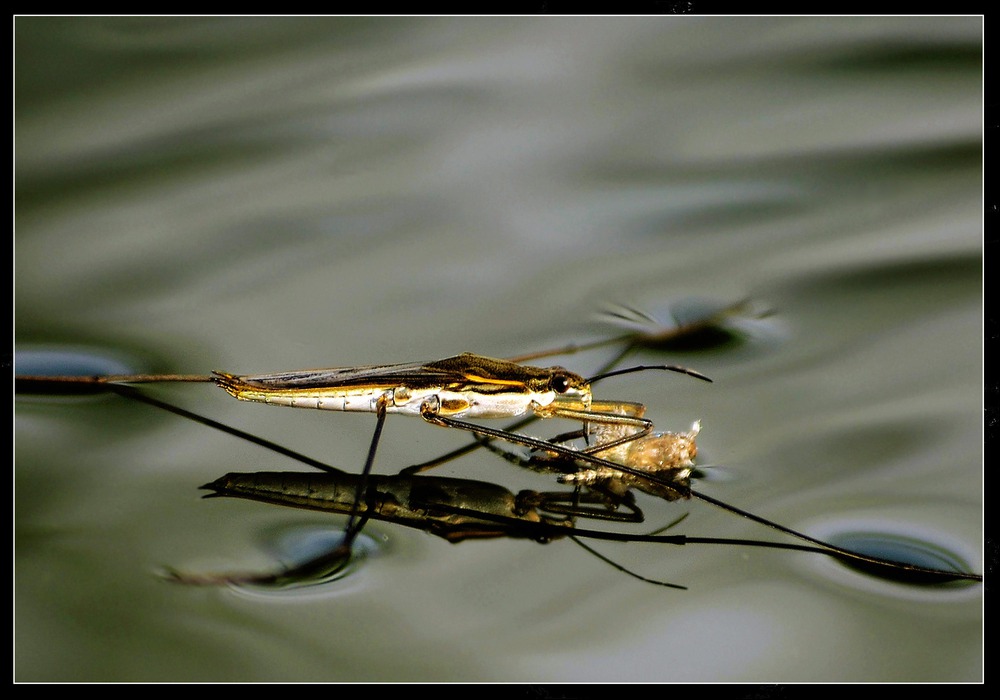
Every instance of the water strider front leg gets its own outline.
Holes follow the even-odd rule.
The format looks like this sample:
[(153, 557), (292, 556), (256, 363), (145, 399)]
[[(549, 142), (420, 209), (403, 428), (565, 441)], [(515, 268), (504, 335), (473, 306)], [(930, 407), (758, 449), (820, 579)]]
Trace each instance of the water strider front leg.
[[(579, 451), (586, 454), (608, 451), (613, 448), (639, 440), (650, 434), (653, 428), (653, 421), (643, 417), (645, 406), (639, 403), (602, 401), (593, 403), (589, 408), (581, 409), (557, 405), (539, 406), (535, 409), (535, 415), (541, 418), (562, 418), (584, 422), (583, 437), (587, 439), (596, 434), (600, 437), (599, 442)], [(598, 428), (592, 428), (590, 424), (597, 424)]]
[[(463, 430), (485, 438), (500, 440), (538, 450), (553, 453), (565, 459), (587, 463), (595, 467), (602, 467), (639, 477), (671, 489), (674, 484), (667, 479), (643, 471), (631, 466), (616, 463), (593, 454), (552, 443), (525, 435), (492, 428), (452, 418), (444, 415), (438, 410), (433, 401), (426, 401), (422, 404), (420, 414), (424, 420), (435, 425)], [(591, 420), (600, 421), (606, 418), (617, 419), (623, 418), (619, 416), (583, 412), (579, 415), (587, 415)], [(640, 431), (636, 436), (643, 436), (646, 432)], [(616, 440), (612, 445), (620, 443)]]
[(558, 443), (581, 436), (579, 431), (565, 433), (547, 442), (519, 434), (496, 430), (436, 415), (430, 406), (425, 408), (424, 419), (435, 424), (467, 430), (477, 435), (480, 443), (485, 444), (494, 439), (528, 447), (538, 452), (529, 458), (524, 458), (495, 446), (489, 448), (511, 462), (540, 471), (560, 474), (558, 480), (562, 483), (586, 488), (604, 496), (609, 511), (626, 502), (629, 492), (634, 488), (668, 501), (688, 499), (692, 495), (690, 484), (697, 448), (695, 440), (701, 426), (697, 421), (686, 433), (651, 432), (651, 423), (643, 417), (645, 406), (627, 402), (594, 402), (606, 411), (559, 411), (560, 416), (578, 419), (593, 418), (597, 424), (591, 434), (598, 442), (583, 449), (574, 449)]
[(368, 511), (360, 515), (361, 503), (367, 496), (367, 487), (376, 452), (387, 413), (387, 409), (393, 400), (393, 392), (389, 391), (382, 394), (375, 402), (375, 410), (377, 418), (375, 430), (373, 434), (365, 464), (361, 474), (355, 498), (355, 503), (346, 525), (344, 539), (341, 547), (347, 550), (348, 554), (355, 539), (369, 519)]

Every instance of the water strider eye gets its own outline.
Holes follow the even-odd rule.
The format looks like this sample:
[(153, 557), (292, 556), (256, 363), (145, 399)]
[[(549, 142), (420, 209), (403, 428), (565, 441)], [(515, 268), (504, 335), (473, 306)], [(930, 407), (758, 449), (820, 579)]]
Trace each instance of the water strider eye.
[(571, 382), (568, 376), (561, 374), (554, 374), (550, 381), (550, 388), (557, 393), (562, 394), (568, 391), (571, 386)]

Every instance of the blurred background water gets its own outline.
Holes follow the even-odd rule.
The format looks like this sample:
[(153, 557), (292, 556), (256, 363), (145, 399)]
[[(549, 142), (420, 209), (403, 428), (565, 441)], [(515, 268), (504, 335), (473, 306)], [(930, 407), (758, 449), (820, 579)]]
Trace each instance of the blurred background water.
[[(635, 361), (687, 363), (715, 379), (711, 385), (672, 375), (630, 375), (606, 381), (599, 395), (644, 402), (659, 429), (680, 430), (701, 418), (700, 463), (720, 466), (701, 491), (810, 534), (885, 533), (936, 545), (982, 573), (982, 18), (49, 18), (15, 20), (15, 342), (18, 352), (58, 351), (98, 371), (249, 372), (432, 359), (467, 351), (503, 357), (614, 333), (593, 320), (606, 303), (629, 304), (666, 321), (677, 305), (752, 299), (776, 313), (739, 342), (698, 352), (646, 352)], [(304, 466), (143, 404), (108, 397), (18, 398), (15, 403), (15, 680), (641, 681), (979, 681), (983, 676), (982, 586), (918, 587), (875, 579), (811, 554), (715, 547), (604, 544), (600, 551), (644, 575), (686, 585), (684, 593), (632, 580), (569, 542), (488, 541), (453, 544), (384, 523), (369, 527), (376, 549), (344, 580), (291, 592), (183, 587), (157, 577), (164, 565), (195, 572), (273, 567), (290, 533), (336, 531), (342, 519), (245, 501), (201, 501), (198, 486), (227, 472)], [(373, 417), (279, 410), (236, 402), (206, 384), (149, 388), (149, 393), (353, 471), (365, 460)], [(384, 474), (466, 443), (466, 435), (390, 417), (375, 467)], [(688, 535), (782, 538), (705, 504), (644, 501), (645, 532), (690, 512), (680, 529)], [(552, 488), (551, 479), (475, 454), (438, 470), (520, 488)], [(558, 359), (586, 375), (609, 357), (608, 350)]]

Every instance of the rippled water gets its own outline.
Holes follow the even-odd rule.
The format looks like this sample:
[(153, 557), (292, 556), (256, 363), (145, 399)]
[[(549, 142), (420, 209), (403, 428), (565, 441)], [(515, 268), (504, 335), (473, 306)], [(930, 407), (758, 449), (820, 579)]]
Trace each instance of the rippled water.
[[(682, 430), (701, 418), (699, 463), (718, 466), (700, 490), (790, 527), (855, 543), (892, 542), (939, 550), (982, 573), (982, 20), (977, 18), (646, 18), (19, 19), (15, 20), (16, 96), (15, 342), (19, 353), (56, 352), (104, 371), (241, 372), (432, 359), (466, 351), (506, 357), (610, 333), (592, 317), (606, 303), (628, 303), (664, 320), (679, 302), (751, 298), (776, 313), (742, 342), (704, 350), (645, 352), (636, 361), (687, 363), (715, 379), (711, 385), (672, 375), (629, 375), (605, 381), (600, 395), (644, 402), (660, 429)], [(247, 501), (201, 500), (197, 487), (230, 471), (299, 468), (294, 462), (195, 423), (117, 396), (18, 397), (15, 403), (15, 679), (20, 680), (736, 681), (978, 681), (983, 675), (982, 586), (915, 586), (875, 578), (812, 554), (732, 548), (599, 543), (602, 553), (645, 575), (689, 586), (680, 592), (634, 581), (568, 542), (483, 541), (453, 544), (384, 523), (369, 527), (371, 551), (352, 573), (328, 584), (292, 592), (198, 588), (167, 584), (156, 572), (269, 568), (301, 533), (335, 532), (343, 520)], [(207, 385), (151, 387), (149, 393), (353, 471), (365, 460), (372, 416), (279, 410), (234, 401)], [(375, 467), (384, 474), (466, 443), (465, 435), (390, 417)], [(782, 538), (706, 504), (644, 501), (645, 532), (690, 512), (679, 529), (691, 536)], [(522, 488), (551, 489), (551, 479), (479, 454), (440, 471)], [(609, 357), (594, 351), (559, 360), (586, 375)]]

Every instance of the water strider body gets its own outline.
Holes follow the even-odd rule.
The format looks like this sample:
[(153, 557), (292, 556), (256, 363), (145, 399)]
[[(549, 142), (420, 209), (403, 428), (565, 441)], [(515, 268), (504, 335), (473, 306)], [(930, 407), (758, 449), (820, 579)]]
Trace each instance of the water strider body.
[(490, 419), (518, 417), (533, 412), (544, 415), (566, 409), (588, 411), (592, 398), (589, 381), (561, 367), (540, 368), (468, 353), (430, 362), (293, 371), (253, 375), (237, 375), (218, 371), (213, 374), (216, 383), (237, 399), (277, 405), (335, 411), (376, 412), (379, 399), (386, 401), (386, 413), (420, 416), (428, 403), (437, 414), (457, 417)]
[[(624, 372), (653, 369), (680, 372), (711, 382), (708, 378), (687, 368), (671, 365), (632, 368), (587, 379), (562, 367), (541, 368), (470, 353), (465, 353), (431, 362), (293, 371), (253, 375), (239, 375), (218, 371), (213, 373), (214, 381), (236, 399), (274, 405), (322, 410), (418, 416), (433, 424), (479, 432), (467, 419), (538, 418), (560, 417), (604, 426), (602, 442), (609, 447), (633, 441), (650, 431), (651, 422), (643, 417), (644, 407), (630, 402), (594, 401), (590, 385), (597, 379)], [(499, 439), (517, 438), (516, 434), (496, 430), (492, 433)]]

